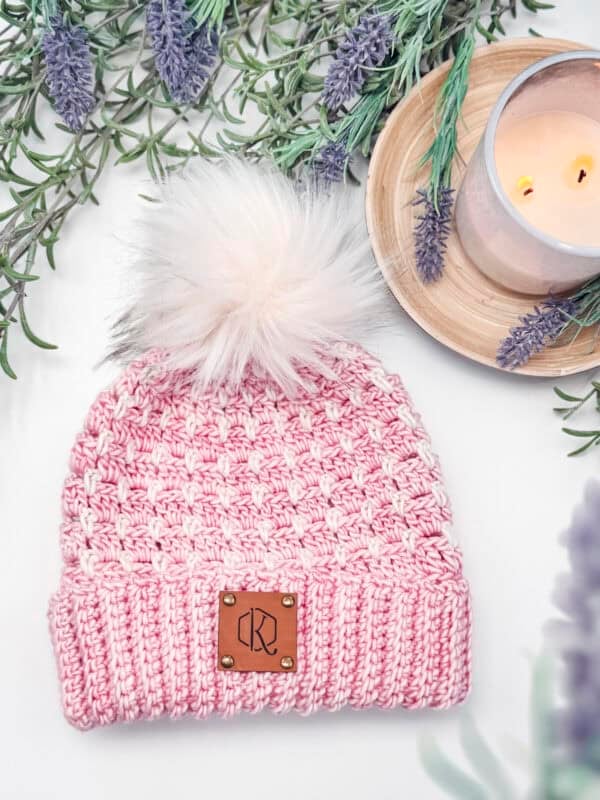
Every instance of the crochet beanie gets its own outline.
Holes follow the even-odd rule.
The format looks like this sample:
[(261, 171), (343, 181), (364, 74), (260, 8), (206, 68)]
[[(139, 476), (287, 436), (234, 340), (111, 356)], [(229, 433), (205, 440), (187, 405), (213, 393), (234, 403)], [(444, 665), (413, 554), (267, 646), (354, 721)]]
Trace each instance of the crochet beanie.
[(364, 233), (343, 193), (301, 193), (273, 171), (230, 162), (173, 182), (153, 209), (137, 262), (142, 274), (139, 298), (121, 322), (115, 353), (129, 362), (120, 378), (94, 402), (73, 449), (63, 496), (62, 555), (64, 564), (59, 590), (51, 600), (49, 616), (66, 718), (80, 729), (135, 719), (262, 710), (310, 712), (343, 707), (446, 707), (464, 699), (470, 684), (470, 603), (459, 550), (450, 537), (451, 514), (437, 459), (403, 385), (351, 339), (374, 306), (377, 293)]

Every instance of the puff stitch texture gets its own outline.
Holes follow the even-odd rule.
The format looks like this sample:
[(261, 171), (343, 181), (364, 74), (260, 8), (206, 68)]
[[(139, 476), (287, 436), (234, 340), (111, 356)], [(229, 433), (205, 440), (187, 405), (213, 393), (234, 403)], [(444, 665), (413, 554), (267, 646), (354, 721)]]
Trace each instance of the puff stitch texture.
[[(50, 623), (67, 719), (81, 729), (133, 719), (262, 710), (311, 712), (350, 706), (446, 707), (464, 699), (470, 684), (470, 602), (459, 550), (449, 536), (451, 515), (438, 464), (427, 435), (398, 376), (386, 374), (379, 362), (356, 345), (338, 344), (323, 357), (338, 381), (299, 368), (306, 385), (290, 399), (271, 381), (248, 370), (240, 387), (200, 391), (186, 371), (162, 372), (156, 351), (132, 364), (95, 402), (73, 448), (69, 474), (64, 485), (61, 547), (64, 564), (60, 587), (50, 602)], [(223, 672), (217, 669), (218, 594), (220, 590), (298, 592), (298, 671), (292, 674)]]

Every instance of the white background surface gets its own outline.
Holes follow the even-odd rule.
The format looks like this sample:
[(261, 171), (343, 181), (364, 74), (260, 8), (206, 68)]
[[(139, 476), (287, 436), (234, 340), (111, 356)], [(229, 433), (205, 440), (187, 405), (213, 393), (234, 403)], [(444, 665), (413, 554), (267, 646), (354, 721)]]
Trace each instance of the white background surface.
[[(56, 674), (47, 631), (46, 606), (59, 577), (58, 533), (61, 487), (73, 439), (93, 398), (114, 374), (112, 367), (94, 368), (106, 348), (109, 321), (124, 292), (125, 272), (122, 239), (139, 206), (142, 170), (110, 169), (100, 187), (101, 208), (85, 207), (72, 214), (58, 252), (60, 269), (53, 274), (43, 265), (41, 286), (32, 288), (29, 306), (31, 323), (40, 335), (61, 345), (57, 353), (42, 352), (12, 337), (12, 362), (21, 377), (16, 384), (3, 380), (0, 390), (0, 795), (1, 799), (200, 798), (307, 800), (314, 798), (435, 800), (442, 796), (423, 772), (417, 753), (417, 738), (428, 729), (449, 752), (458, 753), (455, 741), (459, 712), (343, 712), (310, 717), (261, 715), (228, 720), (140, 723), (81, 734), (68, 726), (61, 715)], [(598, 452), (576, 461), (565, 458), (569, 443), (551, 412), (553, 381), (527, 379), (490, 370), (459, 358), (424, 334), (397, 309), (390, 329), (378, 335), (374, 348), (389, 369), (400, 372), (440, 454), (455, 513), (455, 529), (462, 542), (474, 601), (474, 688), (467, 707), (524, 786), (526, 782), (512, 738), (527, 744), (527, 709), (531, 656), (539, 649), (542, 623), (553, 613), (549, 597), (555, 574), (565, 567), (565, 555), (557, 541), (588, 478), (598, 472)], [(597, 0), (558, 0), (558, 9), (534, 18), (524, 11), (509, 33), (522, 34), (532, 24), (545, 35), (569, 38), (600, 47), (600, 9)], [(585, 385), (588, 375), (561, 380), (562, 387), (576, 391)]]

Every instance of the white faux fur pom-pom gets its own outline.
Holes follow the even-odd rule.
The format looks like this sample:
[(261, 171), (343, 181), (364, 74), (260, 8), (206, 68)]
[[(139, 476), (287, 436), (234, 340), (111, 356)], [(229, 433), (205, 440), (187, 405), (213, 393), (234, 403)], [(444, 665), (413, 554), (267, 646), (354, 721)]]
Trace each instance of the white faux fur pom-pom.
[(116, 328), (115, 354), (128, 359), (152, 348), (164, 348), (169, 368), (193, 369), (203, 387), (211, 383), (239, 383), (248, 364), (257, 364), (286, 390), (300, 382), (296, 367), (305, 364), (321, 370), (320, 352), (332, 341), (355, 338), (381, 302), (380, 282), (373, 261), (360, 207), (348, 196), (360, 194), (340, 188), (329, 194), (299, 193), (287, 178), (270, 168), (232, 160), (217, 164), (205, 162), (184, 177), (174, 178), (165, 188), (161, 202), (153, 207), (144, 227), (145, 238), (136, 260), (142, 279), (139, 299)]

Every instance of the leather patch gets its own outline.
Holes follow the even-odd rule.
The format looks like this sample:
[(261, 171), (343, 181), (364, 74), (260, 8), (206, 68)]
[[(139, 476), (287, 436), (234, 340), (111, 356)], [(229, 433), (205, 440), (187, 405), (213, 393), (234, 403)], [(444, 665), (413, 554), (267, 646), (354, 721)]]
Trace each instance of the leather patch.
[(219, 595), (218, 668), (224, 671), (295, 672), (297, 668), (297, 597), (296, 593), (222, 591)]

